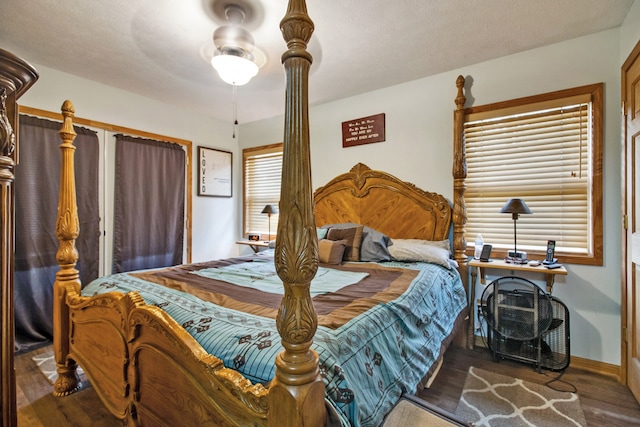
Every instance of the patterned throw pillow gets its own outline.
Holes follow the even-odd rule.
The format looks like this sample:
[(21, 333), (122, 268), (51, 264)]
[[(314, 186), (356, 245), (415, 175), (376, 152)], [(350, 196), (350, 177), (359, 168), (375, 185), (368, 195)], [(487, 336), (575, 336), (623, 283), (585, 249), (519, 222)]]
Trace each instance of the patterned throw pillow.
[[(393, 244), (391, 239), (386, 235), (365, 225), (363, 225), (362, 238), (360, 249), (360, 261), (365, 262), (373, 262), (390, 261), (391, 258), (388, 247)], [(331, 228), (348, 228), (357, 226), (362, 224), (350, 223), (340, 223), (336, 224), (331, 224), (323, 225), (321, 228), (327, 230)]]
[(344, 253), (343, 259), (346, 261), (353, 261), (357, 262), (360, 261), (360, 249), (362, 238), (363, 226), (361, 225), (347, 228), (330, 228), (327, 234), (327, 239), (335, 241), (342, 240), (347, 240), (347, 244)]

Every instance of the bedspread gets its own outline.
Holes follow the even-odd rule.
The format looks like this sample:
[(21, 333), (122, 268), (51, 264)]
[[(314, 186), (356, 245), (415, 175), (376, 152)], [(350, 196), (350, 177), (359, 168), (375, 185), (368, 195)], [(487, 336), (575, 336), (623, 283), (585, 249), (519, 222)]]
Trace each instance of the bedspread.
[[(378, 426), (403, 392), (413, 393), (422, 379), (439, 356), (442, 343), (450, 334), (459, 315), (466, 306), (466, 296), (458, 271), (431, 264), (386, 262), (382, 263), (349, 263), (335, 267), (345, 271), (366, 272), (366, 277), (357, 283), (345, 286), (333, 293), (316, 295), (313, 300), (320, 321), (312, 346), (319, 356), (321, 373), (326, 387), (326, 399), (336, 411), (344, 425), (363, 426)], [(122, 273), (98, 279), (83, 289), (83, 296), (115, 291), (138, 291), (147, 304), (159, 306), (180, 324), (210, 353), (254, 382), (267, 383), (275, 376), (275, 356), (283, 350), (274, 319), (282, 296), (214, 280), (191, 272), (247, 261), (248, 257), (132, 273)]]

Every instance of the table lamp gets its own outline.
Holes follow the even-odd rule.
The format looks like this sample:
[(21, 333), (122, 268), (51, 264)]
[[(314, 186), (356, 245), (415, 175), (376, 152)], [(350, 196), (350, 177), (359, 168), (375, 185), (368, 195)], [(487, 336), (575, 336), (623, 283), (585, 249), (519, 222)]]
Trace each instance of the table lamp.
[(266, 213), (268, 216), (268, 221), (269, 221), (268, 225), (268, 229), (269, 231), (267, 241), (271, 240), (270, 225), (271, 215), (273, 214), (277, 214), (278, 210), (276, 206), (271, 204), (267, 204), (264, 208), (261, 213)]
[(532, 212), (523, 200), (518, 198), (510, 198), (501, 209), (500, 213), (511, 213), (514, 224), (514, 251), (508, 251), (507, 257), (507, 261), (514, 263), (527, 263), (527, 257), (526, 252), (519, 252), (517, 249), (517, 237), (516, 226), (517, 220), (520, 214), (532, 214)]

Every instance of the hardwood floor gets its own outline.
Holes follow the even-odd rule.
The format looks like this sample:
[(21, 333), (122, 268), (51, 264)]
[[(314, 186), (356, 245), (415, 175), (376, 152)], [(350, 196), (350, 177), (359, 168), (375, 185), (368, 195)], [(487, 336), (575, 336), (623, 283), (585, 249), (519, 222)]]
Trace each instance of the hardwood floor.
[[(640, 406), (628, 388), (618, 382), (615, 378), (591, 373), (569, 366), (558, 382), (550, 384), (553, 388), (565, 391), (573, 391), (573, 386), (577, 390), (588, 425), (595, 427), (611, 427), (640, 426)], [(484, 348), (477, 348), (471, 351), (452, 345), (445, 355), (443, 365), (431, 388), (418, 393), (419, 397), (454, 414), (464, 384), (468, 368), (470, 366), (514, 377), (537, 384), (544, 384), (557, 377), (560, 373), (543, 370), (539, 374), (531, 365), (509, 360), (503, 360), (494, 363), (490, 351)]]
[[(67, 397), (57, 398), (52, 396), (52, 387), (30, 358), (46, 349), (42, 348), (16, 357), (18, 417), (18, 427), (82, 427), (86, 426), (99, 427), (121, 426), (120, 422), (107, 411), (90, 385), (79, 392)], [(569, 366), (561, 379), (567, 383), (556, 382), (551, 385), (569, 392), (572, 384), (577, 389), (583, 408), (589, 426), (606, 427), (640, 426), (640, 406), (627, 387), (620, 384), (614, 379), (606, 376), (592, 374)], [(480, 348), (470, 351), (453, 345), (445, 355), (444, 363), (439, 374), (430, 389), (421, 391), (418, 395), (423, 399), (450, 412), (454, 413), (465, 380), (468, 367), (472, 366), (520, 378), (527, 381), (543, 384), (559, 375), (545, 370), (538, 374), (530, 365), (507, 360), (494, 363), (488, 350)]]
[(121, 422), (110, 413), (101, 402), (94, 389), (89, 385), (81, 391), (66, 397), (54, 397), (52, 393), (53, 389), (47, 378), (41, 373), (31, 358), (50, 348), (46, 347), (26, 353), (17, 355), (15, 359), (18, 419), (18, 427), (109, 427), (122, 426)]

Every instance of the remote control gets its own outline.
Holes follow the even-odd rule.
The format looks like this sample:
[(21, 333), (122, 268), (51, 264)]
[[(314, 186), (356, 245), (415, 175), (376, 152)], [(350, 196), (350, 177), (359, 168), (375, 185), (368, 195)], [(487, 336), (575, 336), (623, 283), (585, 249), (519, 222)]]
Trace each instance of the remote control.
[(564, 265), (558, 263), (554, 263), (554, 264), (545, 265), (546, 268), (549, 269), (555, 269), (560, 268)]

